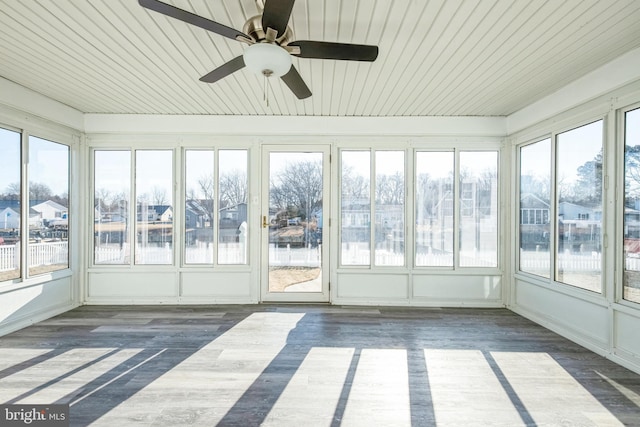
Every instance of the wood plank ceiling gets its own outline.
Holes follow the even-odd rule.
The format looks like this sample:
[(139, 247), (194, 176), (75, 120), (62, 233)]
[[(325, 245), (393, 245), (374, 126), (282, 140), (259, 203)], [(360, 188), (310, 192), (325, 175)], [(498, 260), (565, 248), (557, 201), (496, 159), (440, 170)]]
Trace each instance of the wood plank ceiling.
[[(87, 113), (360, 116), (506, 116), (516, 111), (624, 53), (640, 46), (640, 0), (297, 0), (290, 22), (295, 38), (379, 45), (380, 53), (376, 63), (366, 63), (296, 58), (292, 59), (314, 95), (300, 102), (279, 79), (271, 81), (270, 106), (263, 101), (264, 80), (245, 69), (214, 84), (201, 83), (198, 78), (242, 53), (245, 45), (142, 8), (135, 0), (0, 0), (0, 76)], [(165, 0), (171, 4), (240, 30), (247, 19), (258, 13), (254, 0)]]

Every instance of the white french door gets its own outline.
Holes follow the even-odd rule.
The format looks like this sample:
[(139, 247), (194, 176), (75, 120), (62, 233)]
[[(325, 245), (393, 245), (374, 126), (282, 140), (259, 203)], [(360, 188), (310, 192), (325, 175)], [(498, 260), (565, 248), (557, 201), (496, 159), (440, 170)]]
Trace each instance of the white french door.
[(324, 221), (325, 213), (328, 219), (329, 207), (329, 162), (330, 146), (309, 146), (302, 150), (288, 146), (263, 146), (262, 161), (262, 210), (261, 214), (262, 226), (261, 245), (261, 297), (262, 301), (279, 302), (329, 302), (329, 230)]

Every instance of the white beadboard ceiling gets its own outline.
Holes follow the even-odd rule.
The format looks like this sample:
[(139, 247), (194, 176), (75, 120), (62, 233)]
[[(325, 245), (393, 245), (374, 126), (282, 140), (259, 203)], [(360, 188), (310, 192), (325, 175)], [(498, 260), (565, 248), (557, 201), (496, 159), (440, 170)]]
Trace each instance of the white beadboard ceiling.
[[(379, 45), (379, 57), (372, 63), (293, 58), (294, 63), (314, 95), (300, 102), (279, 79), (272, 80), (269, 107), (263, 100), (263, 79), (244, 69), (213, 84), (201, 83), (198, 78), (242, 53), (246, 45), (145, 9), (135, 0), (0, 0), (0, 76), (87, 113), (351, 116), (507, 116), (640, 45), (640, 0), (296, 0), (290, 23), (296, 39)], [(165, 0), (175, 6), (240, 30), (248, 18), (258, 13), (254, 0)]]

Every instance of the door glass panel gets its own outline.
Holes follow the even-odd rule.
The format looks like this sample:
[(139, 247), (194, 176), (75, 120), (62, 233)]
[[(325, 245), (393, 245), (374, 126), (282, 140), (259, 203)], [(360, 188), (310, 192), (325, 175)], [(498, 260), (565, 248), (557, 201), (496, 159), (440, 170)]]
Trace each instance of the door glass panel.
[(322, 166), (323, 154), (319, 152), (304, 153), (298, 152), (270, 152), (269, 157), (269, 214), (263, 218), (269, 234), (268, 245), (269, 267), (268, 291), (273, 293), (284, 292), (322, 292), (321, 268), (322, 240), (323, 192), (323, 177)]

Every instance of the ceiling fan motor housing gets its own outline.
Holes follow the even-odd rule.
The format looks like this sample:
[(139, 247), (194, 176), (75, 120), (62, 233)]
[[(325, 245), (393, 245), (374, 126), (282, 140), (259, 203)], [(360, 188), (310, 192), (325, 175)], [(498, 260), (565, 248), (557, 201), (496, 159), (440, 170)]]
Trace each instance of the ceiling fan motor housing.
[[(252, 17), (244, 24), (243, 29), (243, 33), (249, 36), (256, 42), (261, 42), (266, 40), (266, 31), (262, 25), (262, 15), (257, 15)], [(287, 25), (286, 31), (279, 37), (275, 39), (275, 43), (282, 46), (287, 44), (294, 40), (294, 35), (292, 29)]]

